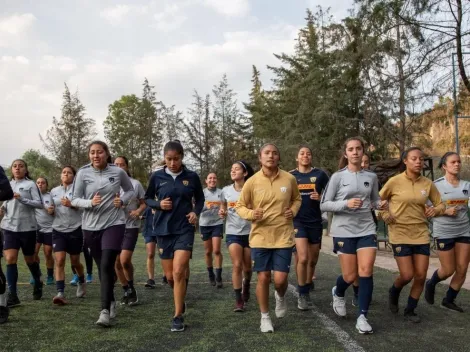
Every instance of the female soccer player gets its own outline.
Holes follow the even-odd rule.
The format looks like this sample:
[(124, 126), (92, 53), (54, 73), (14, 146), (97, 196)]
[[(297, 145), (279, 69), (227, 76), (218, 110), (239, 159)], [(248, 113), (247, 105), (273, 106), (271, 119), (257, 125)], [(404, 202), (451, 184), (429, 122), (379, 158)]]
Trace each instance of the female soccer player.
[(35, 252), (35, 261), (40, 263), (39, 254), (41, 245), (43, 245), (43, 250), (46, 261), (46, 266), (47, 274), (46, 285), (54, 285), (54, 259), (52, 253), (52, 223), (54, 219), (53, 216), (48, 213), (47, 208), (53, 205), (51, 195), (48, 191), (48, 183), (47, 178), (41, 177), (37, 179), (36, 183), (41, 193), (44, 208), (35, 210), (38, 227)]
[(274, 271), (274, 279), (276, 306), (275, 311), (277, 317), (282, 318), (286, 315), (287, 307), (285, 296), (288, 286), (288, 276), (294, 243), (294, 230), (293, 219), (296, 215), (301, 205), (301, 198), (295, 178), (289, 173), (279, 168), (280, 155), (279, 150), (274, 144), (269, 143), (262, 146), (259, 152), (259, 161), (261, 165), (261, 170), (248, 180), (244, 186), (236, 206), (237, 212), (243, 219), (253, 221), (249, 241), (253, 263), (253, 270), (258, 274), (258, 280), (256, 292), (261, 314), (261, 321), (260, 328), (261, 332), (274, 332), (273, 326), (269, 314), (269, 288), (271, 280), (271, 271)]
[(134, 268), (132, 262), (132, 256), (136, 245), (141, 224), (140, 217), (146, 207), (144, 196), (145, 192), (140, 182), (132, 177), (129, 172), (129, 164), (128, 159), (124, 156), (120, 156), (115, 159), (114, 164), (124, 170), (130, 178), (134, 188), (134, 197), (125, 205), (126, 225), (126, 229), (122, 246), (122, 250), (116, 261), (116, 273), (120, 281), (124, 291), (124, 295), (121, 301), (122, 305), (134, 305), (138, 303), (138, 297), (134, 285)]
[[(223, 236), (223, 232), (224, 228), (223, 221), (218, 215), (221, 204), (221, 196), (222, 190), (217, 187), (217, 177), (215, 173), (209, 173), (205, 181), (207, 186), (204, 190), (205, 202), (199, 221), (199, 226), (202, 240), (204, 241), (205, 255), (205, 259), (209, 277), (210, 283), (218, 288), (222, 288), (222, 265), (223, 259), (221, 251), (221, 243)], [(212, 253), (215, 257), (215, 275), (214, 273)]]
[(460, 172), (462, 166), (460, 156), (454, 152), (447, 152), (441, 159), (439, 166), (445, 172), (444, 176), (436, 180), (434, 184), (439, 191), (442, 200), (446, 207), (444, 214), (433, 219), (433, 236), (436, 242), (441, 265), (439, 269), (435, 271), (431, 279), (427, 281), (425, 288), (425, 299), (430, 304), (434, 304), (435, 288), (436, 284), (444, 280), (453, 275), (445, 297), (442, 299), (441, 307), (454, 311), (463, 312), (462, 308), (455, 304), (455, 300), (461, 287), (465, 281), (470, 258), (470, 223), (468, 215), (468, 203), (470, 191), (470, 183), (460, 179)]
[(41, 196), (36, 184), (29, 178), (28, 167), (24, 160), (18, 159), (12, 162), (11, 169), (13, 178), (10, 184), (14, 192), (14, 198), (2, 204), (1, 211), (5, 215), (0, 225), (3, 231), (4, 254), (7, 262), (7, 280), (9, 288), (8, 306), (12, 307), (20, 304), (17, 292), (18, 269), (17, 264), (19, 249), (21, 248), (26, 262), (34, 280), (33, 299), (38, 300), (42, 298), (43, 285), (39, 264), (34, 259), (36, 240), (37, 223), (35, 216), (35, 209), (42, 209), (43, 205)]
[[(389, 226), (389, 238), (399, 270), (399, 274), (389, 291), (389, 307), (392, 313), (398, 313), (399, 296), (403, 287), (413, 280), (407, 306), (404, 311), (405, 320), (415, 323), (420, 322), (420, 318), (415, 312), (421, 294), (423, 290), (429, 265), (430, 247), (430, 233), (428, 223), (428, 218), (444, 214), (445, 209), (438, 190), (432, 181), (421, 175), (424, 164), (423, 153), (420, 148), (412, 147), (404, 152), (400, 161), (402, 173), (389, 179), (380, 192), (381, 198), (389, 201), (389, 210), (381, 212), (381, 217)], [(428, 200), (432, 203), (433, 207), (426, 206)]]
[[(5, 293), (6, 291), (6, 278), (3, 272), (1, 263), (1, 259), (3, 256), (3, 236), (0, 230), (0, 324), (6, 323), (8, 319), (9, 313), (9, 309), (7, 305), (7, 301)], [(0, 165), (0, 201), (5, 201), (9, 200), (13, 198), (13, 191), (9, 182), (2, 167)], [(0, 208), (0, 212), (3, 210)]]
[(145, 285), (146, 288), (152, 289), (156, 287), (155, 276), (155, 265), (156, 243), (156, 237), (153, 233), (153, 223), (155, 210), (147, 206), (141, 218), (144, 222), (142, 234), (143, 234), (144, 240), (146, 247), (146, 253), (147, 255), (146, 264), (148, 279)]
[(322, 237), (322, 217), (320, 207), (320, 195), (325, 188), (328, 182), (328, 177), (322, 170), (312, 167), (312, 152), (310, 148), (304, 146), (299, 149), (296, 160), (298, 165), (297, 169), (291, 171), (291, 173), (296, 179), (298, 184), (298, 188), (302, 197), (302, 204), (294, 220), (295, 234), (295, 246), (297, 255), (296, 268), (299, 295), (298, 302), (298, 309), (303, 310), (308, 310), (308, 304), (310, 300), (309, 294), (310, 290), (313, 285), (313, 276), (318, 260)]
[(236, 299), (234, 312), (243, 312), (245, 308), (245, 303), (249, 300), (250, 294), (250, 283), (252, 274), (251, 261), (251, 251), (249, 245), (249, 235), (251, 228), (251, 223), (241, 218), (236, 212), (236, 204), (240, 196), (240, 193), (245, 183), (254, 173), (253, 169), (247, 162), (242, 160), (234, 163), (231, 168), (231, 178), (234, 183), (232, 185), (224, 187), (221, 195), (222, 205), (219, 211), (219, 215), (221, 219), (226, 219), (225, 229), (227, 246), (232, 262), (232, 281)]
[[(179, 142), (171, 141), (164, 146), (164, 157), (166, 164), (164, 168), (153, 173), (145, 197), (147, 205), (157, 211), (154, 217), (154, 228), (153, 232), (156, 236), (163, 270), (170, 286), (173, 287), (175, 308), (175, 312), (172, 324), (171, 331), (176, 332), (184, 331), (185, 327), (183, 317), (187, 287), (187, 274), (189, 270), (189, 262), (193, 247), (195, 231), (195, 225), (204, 205), (204, 195), (199, 176), (194, 172), (187, 169), (183, 164), (184, 151), (182, 146)], [(196, 203), (193, 207), (193, 197)]]
[(110, 326), (110, 318), (115, 318), (114, 279), (115, 273), (114, 269), (116, 259), (120, 252), (122, 243), (124, 237), (126, 220), (123, 205), (128, 203), (134, 197), (134, 189), (132, 183), (124, 170), (110, 163), (111, 157), (107, 144), (98, 140), (89, 144), (88, 153), (91, 163), (83, 167), (78, 172), (74, 184), (72, 206), (83, 209), (82, 224), (85, 246), (88, 246), (100, 272), (101, 288), (101, 311), (97, 324), (103, 326)]
[(72, 206), (71, 200), (73, 196), (72, 190), (74, 179), (76, 172), (72, 166), (67, 166), (62, 169), (61, 176), (61, 185), (51, 190), (51, 196), (54, 202), (48, 209), (49, 214), (54, 216), (52, 227), (52, 240), (53, 248), (56, 264), (56, 282), (57, 294), (53, 299), (53, 303), (57, 305), (63, 305), (67, 304), (65, 296), (65, 262), (67, 252), (70, 256), (70, 260), (77, 273), (78, 277), (76, 296), (78, 298), (84, 297), (86, 293), (86, 286), (83, 266), (80, 261), (80, 255), (83, 245), (82, 220), (81, 211)]
[(321, 200), (321, 210), (333, 213), (330, 235), (333, 237), (334, 251), (338, 255), (342, 274), (336, 279), (336, 286), (332, 288), (333, 308), (337, 316), (346, 317), (345, 291), (359, 276), (359, 307), (356, 328), (360, 334), (372, 334), (373, 330), (367, 319), (368, 310), (373, 290), (373, 269), (377, 251), (376, 227), (371, 214), (371, 207), (379, 207), (381, 203), (378, 193), (378, 180), (375, 174), (361, 168), (361, 163), (364, 152), (364, 142), (358, 137), (348, 138), (344, 144), (339, 167), (340, 171), (333, 174)]

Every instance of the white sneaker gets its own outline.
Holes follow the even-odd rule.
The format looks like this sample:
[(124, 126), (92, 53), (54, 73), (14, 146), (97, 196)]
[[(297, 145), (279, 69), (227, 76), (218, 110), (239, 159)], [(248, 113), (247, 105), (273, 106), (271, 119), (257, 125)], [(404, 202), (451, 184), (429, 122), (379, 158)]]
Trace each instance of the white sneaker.
[(363, 315), (362, 314), (357, 318), (356, 328), (360, 334), (371, 334), (373, 333), (373, 329), (372, 328), (368, 322), (367, 318)]
[(307, 296), (303, 295), (298, 297), (298, 309), (304, 311), (308, 310), (309, 309), (309, 305)]
[(110, 312), (109, 314), (111, 319), (117, 318), (116, 317), (116, 302), (114, 301), (112, 301), (110, 307)]
[(268, 315), (267, 317), (261, 317), (260, 329), (262, 333), (273, 333), (274, 331), (274, 330), (271, 319)]
[(276, 301), (275, 312), (277, 318), (284, 318), (287, 312), (287, 303), (285, 299), (285, 297), (280, 297), (277, 292), (276, 290), (275, 293), (275, 297)]
[(101, 326), (106, 327), (110, 326), (110, 314), (108, 310), (107, 309), (103, 309), (100, 313), (100, 315), (98, 321), (97, 320), (96, 324)]
[(347, 313), (346, 310), (346, 302), (344, 297), (338, 297), (335, 292), (336, 292), (336, 285), (332, 290), (332, 295), (333, 301), (332, 303), (334, 311), (337, 315), (341, 317), (345, 317)]
[(78, 283), (77, 287), (76, 296), (77, 298), (81, 298), (85, 297), (86, 291), (86, 283)]

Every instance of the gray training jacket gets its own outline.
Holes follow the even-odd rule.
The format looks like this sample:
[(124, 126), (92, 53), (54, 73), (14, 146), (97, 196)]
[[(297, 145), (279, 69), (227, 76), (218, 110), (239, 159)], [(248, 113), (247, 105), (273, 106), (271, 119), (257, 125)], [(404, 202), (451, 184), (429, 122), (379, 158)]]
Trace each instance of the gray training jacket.
[[(120, 194), (122, 203), (127, 204), (134, 196), (134, 189), (130, 179), (124, 170), (112, 164), (108, 164), (104, 170), (97, 170), (89, 164), (79, 170), (74, 181), (73, 192), (72, 206), (84, 209), (82, 219), (82, 229), (89, 231), (98, 231), (103, 230), (115, 225), (125, 224), (126, 220), (124, 208), (117, 208), (113, 205), (116, 194)], [(101, 204), (94, 207), (92, 205), (92, 199), (97, 192), (101, 197)], [(121, 194), (121, 187), (123, 192)]]
[(55, 206), (54, 215), (54, 220), (52, 225), (52, 229), (58, 232), (63, 233), (70, 233), (74, 231), (82, 225), (82, 210), (74, 207), (69, 207), (63, 206), (61, 202), (62, 198), (66, 198), (72, 201), (73, 195), (72, 191), (73, 187), (72, 184), (65, 188), (64, 185), (53, 188), (51, 191), (51, 195)]
[(0, 226), (2, 229), (14, 232), (22, 232), (37, 231), (37, 223), (35, 215), (35, 209), (43, 209), (42, 197), (36, 184), (31, 180), (27, 179), (17, 180), (12, 180), (10, 183), (14, 193), (18, 193), (21, 197), (18, 199), (11, 199), (2, 204), (5, 214)]
[[(349, 237), (349, 238), (366, 236), (376, 234), (376, 226), (371, 213), (371, 208), (376, 208), (380, 200), (378, 189), (378, 180), (376, 175), (370, 171), (364, 170), (357, 172), (350, 172), (347, 167), (333, 174), (323, 194), (320, 207), (321, 211), (332, 212), (333, 216), (330, 233), (332, 237)], [(362, 207), (358, 209), (348, 209), (347, 204), (348, 200), (353, 198), (359, 198), (364, 201)]]
[(35, 209), (36, 219), (38, 227), (38, 231), (42, 233), (52, 233), (52, 225), (54, 217), (47, 212), (47, 208), (54, 204), (50, 193), (46, 193), (41, 195), (43, 203), (43, 209)]

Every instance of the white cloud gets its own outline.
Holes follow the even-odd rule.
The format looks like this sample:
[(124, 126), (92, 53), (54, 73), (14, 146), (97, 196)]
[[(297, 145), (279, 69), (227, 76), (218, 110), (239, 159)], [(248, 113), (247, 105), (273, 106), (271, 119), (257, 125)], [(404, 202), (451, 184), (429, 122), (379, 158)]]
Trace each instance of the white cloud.
[(48, 70), (69, 71), (73, 71), (77, 69), (77, 65), (74, 59), (64, 56), (58, 56), (46, 55), (42, 57), (40, 68), (42, 70)]
[(153, 27), (160, 31), (167, 32), (173, 31), (181, 27), (187, 19), (187, 16), (182, 13), (182, 9), (187, 5), (182, 3), (183, 7), (175, 3), (166, 3), (162, 11), (155, 13), (153, 17), (154, 17), (155, 23)]
[(2, 56), (1, 59), (2, 62), (9, 63), (15, 62), (23, 65), (27, 65), (29, 64), (29, 60), (26, 57), (22, 56), (15, 56), (17, 57), (9, 56)]
[(0, 47), (20, 46), (22, 40), (29, 30), (33, 25), (37, 18), (31, 13), (27, 13), (25, 14), (17, 14), (2, 18), (0, 18)]
[(232, 17), (239, 16), (243, 16), (249, 13), (250, 7), (249, 0), (204, 0), (204, 4), (209, 7), (213, 9), (217, 12), (223, 15)]
[(136, 14), (145, 14), (147, 7), (145, 6), (138, 6), (123, 4), (119, 4), (115, 6), (103, 9), (100, 13), (100, 16), (106, 20), (110, 23), (114, 25), (118, 25), (122, 23), (130, 17)]

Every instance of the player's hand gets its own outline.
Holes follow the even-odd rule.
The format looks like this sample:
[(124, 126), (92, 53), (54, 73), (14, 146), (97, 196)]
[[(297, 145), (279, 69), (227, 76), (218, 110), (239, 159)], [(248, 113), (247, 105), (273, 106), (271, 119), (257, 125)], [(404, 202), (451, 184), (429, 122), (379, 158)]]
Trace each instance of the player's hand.
[(197, 216), (194, 212), (190, 212), (190, 213), (186, 215), (187, 218), (190, 224), (195, 225), (197, 221), (198, 217)]
[(92, 200), (92, 206), (96, 206), (101, 204), (101, 197), (97, 191)]
[(172, 202), (170, 198), (169, 197), (164, 199), (160, 202), (160, 206), (162, 210), (172, 210)]
[(123, 204), (120, 198), (120, 194), (118, 193), (116, 193), (115, 198), (113, 202), (115, 207), (117, 208), (121, 208), (123, 205)]
[(130, 211), (129, 216), (130, 218), (134, 219), (138, 219), (140, 216), (140, 214), (138, 210), (132, 210), (134, 211)]
[(50, 206), (46, 209), (49, 215), (53, 215), (55, 210), (55, 206), (53, 205)]
[(289, 208), (284, 208), (284, 216), (286, 219), (291, 220), (293, 217), (293, 211)]
[(259, 208), (258, 208), (254, 210), (253, 215), (254, 220), (261, 220), (263, 219), (264, 211), (263, 209)]
[(310, 199), (319, 201), (321, 199), (321, 195), (318, 192), (314, 191), (310, 193)]
[(71, 202), (68, 198), (64, 197), (62, 198), (61, 199), (61, 204), (66, 207), (71, 207)]
[(363, 203), (363, 201), (359, 198), (351, 198), (353, 199), (349, 199), (347, 203), (347, 207), (350, 209), (358, 209), (362, 207)]
[(445, 215), (454, 217), (455, 216), (458, 214), (458, 211), (456, 207), (450, 207), (445, 210)]
[(21, 195), (20, 194), (15, 192), (14, 195), (14, 199), (18, 199), (17, 200), (21, 199)]
[(227, 213), (227, 211), (226, 210), (221, 208), (220, 210), (219, 208), (218, 214), (219, 218), (224, 219), (226, 217)]
[(436, 215), (436, 211), (434, 207), (425, 206), (425, 216), (428, 218), (434, 217)]

